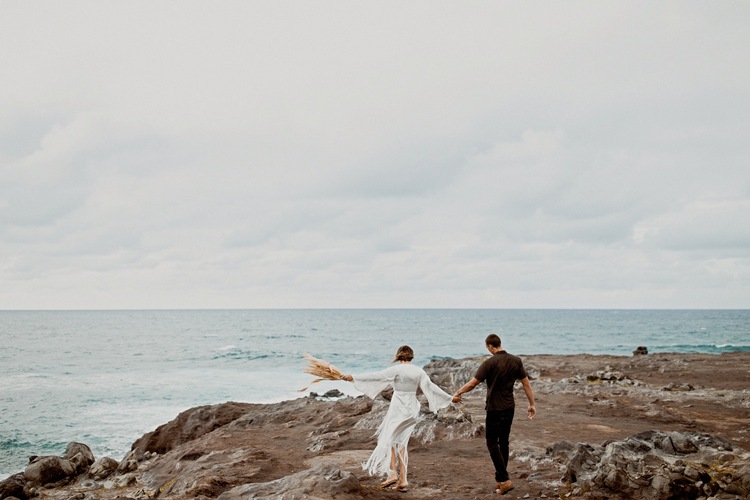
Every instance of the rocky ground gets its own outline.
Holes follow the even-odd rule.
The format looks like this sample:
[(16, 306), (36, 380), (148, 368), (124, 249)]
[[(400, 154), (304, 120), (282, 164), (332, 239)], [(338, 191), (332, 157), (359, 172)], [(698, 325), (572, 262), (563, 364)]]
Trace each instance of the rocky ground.
[[(388, 404), (385, 399), (314, 397), (266, 405), (234, 403), (193, 408), (136, 441), (130, 454), (120, 461), (94, 457), (85, 445), (72, 444), (64, 457), (39, 457), (22, 473), (0, 482), (0, 498), (99, 499), (187, 498), (376, 499), (399, 498), (438, 499), (448, 498), (495, 499), (492, 467), (483, 442), (483, 389), (467, 394), (462, 405), (444, 410), (437, 416), (424, 412), (410, 443), (409, 492), (405, 494), (379, 489), (379, 480), (363, 473), (360, 466), (375, 445), (373, 434)], [(526, 401), (519, 384), (517, 396), (518, 408), (512, 430), (510, 474), (516, 488), (502, 498), (750, 498), (750, 356), (750, 352), (718, 355), (690, 354), (651, 354), (628, 357), (583, 355), (536, 355), (523, 357), (536, 394), (538, 417), (526, 420)], [(435, 382), (451, 392), (471, 378), (482, 358), (433, 361), (426, 368)]]

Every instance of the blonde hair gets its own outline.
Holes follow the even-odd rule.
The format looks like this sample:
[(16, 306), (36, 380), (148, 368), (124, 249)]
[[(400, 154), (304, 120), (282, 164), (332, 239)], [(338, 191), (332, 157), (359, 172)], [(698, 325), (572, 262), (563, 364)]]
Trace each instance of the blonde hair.
[(404, 346), (399, 347), (393, 362), (400, 361), (412, 361), (414, 357), (414, 353), (411, 347), (407, 345), (402, 345)]

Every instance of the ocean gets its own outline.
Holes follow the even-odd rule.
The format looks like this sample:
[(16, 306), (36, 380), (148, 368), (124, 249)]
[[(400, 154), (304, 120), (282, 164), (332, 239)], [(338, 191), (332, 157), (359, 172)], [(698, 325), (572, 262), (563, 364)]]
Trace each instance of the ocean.
[[(272, 402), (305, 396), (299, 389), (308, 385), (313, 378), (303, 372), (305, 352), (330, 362), (349, 374), (387, 367), (399, 345), (408, 344), (415, 349), (417, 364), (424, 365), (432, 358), (458, 358), (487, 354), (482, 343), (488, 333), (500, 334), (505, 348), (515, 354), (576, 354), (580, 353), (630, 355), (641, 344), (653, 352), (691, 352), (715, 354), (732, 351), (750, 351), (750, 310), (588, 310), (340, 309), (334, 310), (10, 311), (0, 311), (0, 480), (24, 469), (30, 455), (61, 455), (71, 440), (89, 444), (97, 458), (107, 455), (120, 461), (137, 438), (174, 418), (178, 413), (191, 407), (228, 401)], [(346, 382), (323, 382), (310, 388), (319, 393), (335, 387), (349, 394), (355, 394)]]

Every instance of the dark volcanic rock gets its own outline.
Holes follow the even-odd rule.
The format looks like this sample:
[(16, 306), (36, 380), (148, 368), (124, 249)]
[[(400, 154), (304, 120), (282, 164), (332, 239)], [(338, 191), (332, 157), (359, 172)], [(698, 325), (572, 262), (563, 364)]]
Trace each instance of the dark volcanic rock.
[[(658, 354), (653, 356), (535, 355), (524, 359), (537, 399), (538, 418), (528, 420), (523, 409), (516, 412), (512, 432), (510, 470), (515, 498), (636, 499), (750, 499), (750, 460), (747, 424), (750, 419), (750, 372), (736, 368), (749, 365), (750, 352), (719, 355)], [(385, 398), (345, 397), (333, 393), (270, 404), (229, 403), (191, 409), (137, 441), (120, 463), (106, 457), (93, 463), (85, 445), (71, 444), (63, 457), (55, 457), (63, 472), (43, 479), (40, 464), (53, 461), (49, 456), (35, 459), (38, 482), (63, 478), (54, 483), (31, 484), (22, 473), (0, 482), (0, 498), (43, 498), (47, 500), (144, 500), (151, 497), (181, 500), (224, 498), (387, 500), (405, 496), (379, 487), (380, 477), (370, 477), (360, 468), (376, 444), (375, 432), (389, 406)], [(423, 408), (409, 446), (409, 498), (422, 500), (455, 499), (493, 500), (497, 497), (483, 438), (484, 390), (481, 386), (465, 396), (463, 404), (442, 409), (437, 416), (427, 411), (423, 395), (418, 395)], [(435, 382), (449, 392), (471, 379), (484, 357), (434, 361), (426, 367)], [(518, 405), (525, 405), (522, 387), (515, 385)], [(594, 383), (587, 383), (586, 374), (594, 374)]]
[(598, 492), (604, 497), (652, 500), (669, 500), (679, 498), (694, 498), (725, 495), (737, 495), (746, 499), (750, 494), (749, 482), (750, 456), (739, 457), (731, 453), (733, 445), (724, 439), (703, 433), (648, 431), (630, 437), (622, 441), (615, 441), (602, 446), (593, 446), (580, 443), (567, 453), (568, 444), (553, 447), (559, 455), (568, 456), (564, 479), (577, 485), (579, 491)]
[(315, 398), (322, 398), (326, 399), (335, 398), (341, 398), (346, 396), (344, 393), (337, 389), (331, 389), (326, 392), (322, 395), (315, 392), (310, 392), (308, 397)]
[(96, 460), (91, 466), (88, 471), (89, 476), (95, 480), (101, 480), (105, 479), (115, 472), (118, 466), (118, 462), (110, 457), (103, 457), (103, 458)]
[(15, 474), (0, 482), (0, 499), (5, 499), (14, 497), (23, 500), (27, 498), (24, 489), (26, 482), (25, 478), (23, 474)]
[[(594, 446), (584, 443), (576, 443), (569, 452), (570, 457), (567, 464), (565, 472), (564, 479), (569, 482), (578, 482), (579, 478), (584, 476), (589, 473), (599, 462), (604, 449), (600, 446)], [(562, 451), (564, 454), (564, 449), (556, 446), (554, 448), (558, 457)]]
[(59, 482), (63, 480), (71, 478), (76, 475), (76, 467), (71, 461), (61, 457), (53, 456), (48, 456), (44, 457), (37, 457), (31, 464), (27, 466), (23, 474), (27, 482), (36, 485), (45, 485)]
[[(344, 449), (355, 446), (358, 441), (357, 433), (352, 431), (355, 423), (370, 412), (373, 406), (372, 400), (363, 397), (335, 400), (311, 397), (265, 405), (249, 405), (245, 413), (225, 425), (192, 440), (181, 443), (168, 452), (155, 458), (139, 475), (140, 482), (151, 492), (164, 491), (170, 495), (191, 498), (202, 496), (213, 497), (238, 486), (272, 481), (303, 468), (298, 457), (309, 451)], [(287, 444), (286, 435), (296, 436)], [(299, 429), (305, 429), (304, 434), (299, 435)]]
[(695, 389), (692, 385), (688, 384), (674, 383), (669, 383), (669, 384), (662, 389), (662, 390), (667, 391), (692, 391)]
[(343, 500), (352, 500), (362, 498), (360, 483), (352, 473), (333, 466), (322, 465), (273, 481), (265, 483), (248, 484), (234, 488), (220, 495), (218, 500), (244, 500), (249, 498), (266, 499), (296, 498), (303, 499), (308, 498), (312, 499), (319, 498)]
[[(473, 378), (479, 366), (485, 358), (467, 358), (465, 359), (432, 359), (424, 368), (425, 372), (429, 375), (432, 381), (448, 393), (453, 393)], [(477, 391), (484, 391), (484, 383), (477, 388)]]
[(132, 451), (143, 452), (152, 452), (163, 454), (183, 443), (194, 440), (210, 432), (235, 420), (257, 405), (230, 402), (222, 404), (202, 406), (188, 410), (179, 414), (177, 418), (138, 439), (132, 446)]
[(67, 445), (64, 458), (69, 460), (74, 465), (77, 475), (86, 472), (95, 460), (94, 455), (90, 447), (82, 443), (72, 442)]
[(589, 382), (604, 382), (615, 383), (623, 381), (629, 378), (619, 371), (603, 370), (599, 370), (594, 373), (587, 375), (586, 379)]

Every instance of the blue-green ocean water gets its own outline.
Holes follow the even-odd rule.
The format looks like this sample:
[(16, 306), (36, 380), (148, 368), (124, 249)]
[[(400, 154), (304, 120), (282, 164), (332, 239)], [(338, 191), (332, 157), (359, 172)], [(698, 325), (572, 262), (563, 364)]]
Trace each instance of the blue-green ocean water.
[[(194, 310), (172, 311), (0, 311), (0, 480), (24, 468), (30, 455), (63, 454), (68, 441), (81, 441), (91, 446), (97, 458), (105, 455), (120, 460), (136, 439), (190, 407), (227, 401), (268, 402), (301, 397), (299, 390), (313, 378), (303, 373), (305, 351), (333, 363), (346, 372), (360, 372), (387, 367), (398, 345), (409, 344), (416, 350), (416, 362), (423, 365), (433, 358), (485, 355), (483, 341), (488, 333), (499, 333), (506, 349), (516, 354), (556, 353), (561, 354), (594, 353), (629, 355), (639, 345), (647, 346), (650, 352), (702, 352), (750, 351), (750, 310), (339, 310)], [(318, 392), (335, 387), (347, 392), (352, 389), (344, 382), (325, 382), (313, 387)]]

